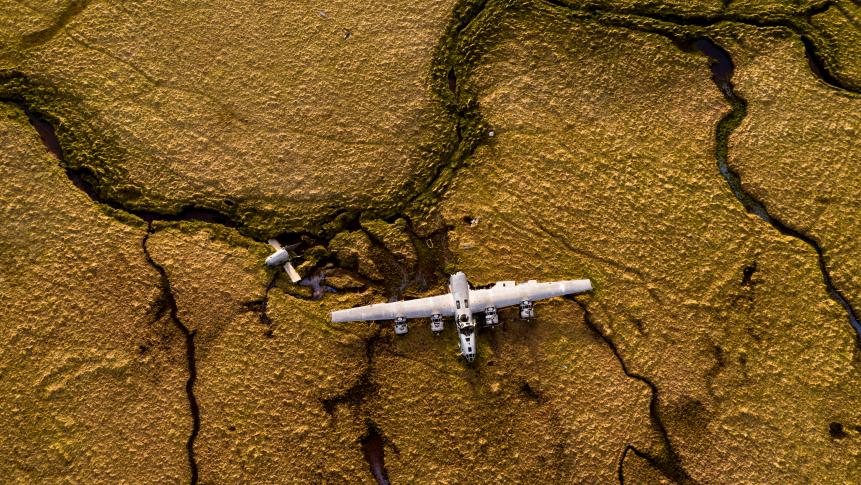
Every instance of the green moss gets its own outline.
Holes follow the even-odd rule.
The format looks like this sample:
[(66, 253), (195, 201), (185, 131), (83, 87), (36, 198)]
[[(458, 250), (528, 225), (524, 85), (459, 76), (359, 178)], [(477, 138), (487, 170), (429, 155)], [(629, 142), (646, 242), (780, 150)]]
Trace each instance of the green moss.
[(302, 262), (300, 266), (297, 270), (304, 275), (313, 268), (318, 266), (321, 262), (329, 259), (333, 257), (332, 253), (325, 247), (321, 245), (316, 245), (306, 250), (300, 255)]
[[(404, 213), (417, 220), (432, 213), (454, 178), (480, 144), (485, 142), (489, 127), (482, 118), (475, 88), (470, 81), (472, 70), (489, 46), (495, 44), (500, 23), (513, 16), (533, 15), (536, 10), (553, 10), (569, 17), (590, 20), (600, 24), (658, 33), (681, 42), (722, 29), (728, 21), (759, 25), (782, 25), (811, 39), (828, 70), (838, 76), (854, 60), (845, 46), (838, 49), (830, 24), (807, 22), (812, 13), (820, 18), (821, 2), (795, 4), (735, 1), (727, 8), (715, 9), (707, 2), (664, 4), (611, 1), (588, 1), (570, 5), (564, 2), (462, 0), (454, 7), (449, 21), (433, 55), (429, 75), (432, 91), (446, 120), (432, 124), (448, 126), (416, 148), (428, 162), (411, 180), (384, 200), (375, 200), (366, 207), (333, 208), (331, 213), (302, 214), (294, 211), (290, 214), (261, 207), (260, 201), (252, 200), (229, 204), (218, 198), (195, 197), (193, 205), (219, 212), (236, 223), (241, 233), (260, 239), (279, 233), (308, 231), (329, 238), (346, 228), (360, 211), (386, 220)], [(19, 100), (55, 126), (65, 154), (64, 164), (82, 175), (98, 192), (103, 199), (112, 201), (131, 211), (143, 210), (159, 214), (176, 214), (191, 201), (173, 199), (151, 188), (131, 184), (124, 168), (132, 157), (114, 138), (89, 126), (86, 120), (95, 118), (94, 114), (86, 111), (81, 101), (36, 78), (29, 78), (18, 71), (5, 71), (0, 76), (0, 97)], [(35, 33), (31, 41), (39, 42), (49, 31)], [(62, 26), (68, 16), (65, 10), (56, 24)], [(850, 79), (844, 82), (848, 88), (858, 88)], [(74, 14), (78, 2), (66, 9)], [(455, 91), (449, 87), (452, 80), (456, 81)]]
[[(828, 11), (813, 17), (806, 32), (813, 45), (816, 46), (817, 54), (827, 71), (835, 77), (847, 88), (856, 93), (861, 92), (861, 30), (839, 11), (835, 6)], [(861, 18), (861, 5), (855, 9)]]
[(137, 228), (147, 228), (147, 223), (143, 219), (129, 212), (117, 209), (104, 204), (98, 204), (98, 208), (104, 213), (110, 217), (129, 226)]
[[(613, 26), (660, 34), (671, 39), (684, 48), (692, 40), (726, 28), (727, 23), (738, 22), (759, 25), (784, 25), (797, 32), (809, 25), (806, 20), (812, 7), (805, 5), (786, 6), (780, 3), (753, 6), (741, 4), (723, 12), (713, 11), (706, 14), (699, 13), (702, 9), (687, 9), (654, 4), (625, 6), (615, 2), (590, 2), (578, 5), (550, 4), (545, 2), (464, 0), (454, 8), (451, 20), (433, 58), (431, 76), (433, 92), (451, 118), (455, 134), (433, 148), (442, 158), (435, 175), (427, 186), (416, 194), (406, 211), (412, 218), (420, 218), (433, 210), (448, 189), (453, 179), (479, 145), (487, 140), (487, 133), (491, 128), (483, 120), (477, 100), (477, 92), (470, 80), (473, 68), (478, 64), (489, 47), (496, 41), (501, 23), (509, 18), (533, 15), (536, 10), (552, 11), (570, 18), (594, 22), (602, 26)], [(452, 91), (452, 84), (456, 84), (456, 90)]]
[(189, 220), (190, 221), (158, 221), (153, 223), (153, 228), (157, 230), (170, 228), (178, 230), (185, 234), (195, 234), (201, 231), (207, 231), (210, 235), (210, 240), (224, 242), (232, 246), (237, 247), (244, 248), (257, 253), (269, 253), (268, 246), (265, 245), (239, 233), (235, 229), (218, 224), (208, 223), (210, 222)]
[(0, 99), (7, 99), (20, 103), (33, 113), (49, 122), (54, 128), (63, 151), (63, 167), (81, 172), (83, 178), (95, 188), (101, 197), (120, 203), (125, 206), (134, 206), (143, 195), (139, 189), (123, 183), (126, 178), (126, 172), (115, 162), (125, 159), (126, 155), (115, 142), (102, 135), (97, 134), (87, 126), (73, 125), (71, 119), (86, 119), (95, 115), (85, 111), (79, 101), (61, 92), (49, 84), (37, 82), (17, 71), (7, 71), (0, 74)]
[(412, 267), (416, 264), (418, 259), (414, 245), (407, 228), (407, 223), (403, 218), (399, 218), (393, 223), (388, 223), (379, 219), (361, 221), (362, 228), (374, 239), (384, 246), (395, 258), (399, 263), (408, 267)]
[(303, 286), (290, 282), (288, 278), (277, 278), (275, 286), (277, 288), (286, 294), (296, 298), (307, 300), (311, 299), (313, 295), (313, 289), (308, 286)]
[(854, 92), (861, 90), (861, 85), (856, 77), (858, 55), (854, 44), (843, 42), (844, 38), (853, 34), (844, 32), (847, 23), (838, 23), (822, 20), (830, 17), (834, 8), (829, 2), (816, 2), (796, 4), (734, 1), (729, 7), (718, 12), (703, 13), (653, 4), (638, 5), (620, 9), (614, 7), (613, 2), (605, 2), (587, 5), (572, 5), (565, 2), (554, 5), (542, 4), (537, 8), (550, 8), (565, 11), (572, 18), (595, 21), (603, 25), (621, 27), (664, 35), (681, 44), (696, 38), (731, 29), (731, 24), (743, 24), (766, 28), (784, 28), (811, 41), (827, 75), (843, 89)]
[(454, 176), (486, 136), (488, 128), (482, 121), (474, 87), (468, 81), (471, 70), (493, 37), (485, 35), (492, 33), (500, 14), (504, 14), (510, 2), (490, 2), (478, 0), (465, 0), (458, 3), (453, 10), (450, 21), (433, 57), (430, 71), (431, 87), (436, 98), (448, 113), (451, 127), (448, 136), (430, 150), (439, 161), (434, 174), (422, 188), (416, 188), (408, 206), (404, 210), (413, 218), (423, 217), (433, 209), (447, 190)]

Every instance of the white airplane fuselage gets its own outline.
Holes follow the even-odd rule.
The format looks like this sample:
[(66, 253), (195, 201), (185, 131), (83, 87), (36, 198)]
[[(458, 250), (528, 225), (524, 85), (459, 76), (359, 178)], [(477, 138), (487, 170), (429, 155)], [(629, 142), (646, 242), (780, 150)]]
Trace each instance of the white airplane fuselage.
[(469, 308), (469, 295), (470, 291), (466, 276), (461, 272), (451, 275), (449, 286), (451, 294), (455, 301), (455, 321), (457, 328), (461, 353), (466, 360), (471, 362), (475, 359), (477, 347), (476, 342), (477, 336), (476, 327), (474, 323), (473, 315)]

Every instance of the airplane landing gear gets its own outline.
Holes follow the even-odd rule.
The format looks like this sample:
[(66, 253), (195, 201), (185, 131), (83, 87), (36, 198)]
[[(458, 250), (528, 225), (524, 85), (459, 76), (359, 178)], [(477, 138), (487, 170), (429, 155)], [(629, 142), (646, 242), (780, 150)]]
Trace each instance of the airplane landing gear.
[(495, 307), (487, 307), (485, 310), (485, 322), (488, 327), (493, 327), (499, 324), (499, 317), (497, 311)]

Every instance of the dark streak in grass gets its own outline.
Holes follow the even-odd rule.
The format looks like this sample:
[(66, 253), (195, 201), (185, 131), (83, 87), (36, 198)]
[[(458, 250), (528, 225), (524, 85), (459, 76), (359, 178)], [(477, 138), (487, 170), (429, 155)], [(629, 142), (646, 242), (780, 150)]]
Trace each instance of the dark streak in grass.
[(370, 467), (371, 473), (379, 485), (389, 485), (389, 481), (387, 471), (385, 467), (385, 447), (386, 441), (378, 427), (374, 423), (369, 421), (367, 424), (367, 429), (366, 433), (360, 440), (364, 456)]
[[(637, 454), (647, 460), (666, 476), (678, 483), (688, 484), (696, 483), (684, 469), (678, 456), (670, 440), (658, 409), (659, 391), (656, 385), (647, 377), (630, 371), (613, 340), (603, 333), (594, 321), (590, 312), (584, 303), (572, 296), (568, 296), (564, 298), (572, 301), (579, 306), (584, 313), (584, 321), (587, 327), (604, 341), (611, 350), (626, 376), (640, 381), (647, 385), (651, 391), (651, 397), (649, 407), (651, 423), (656, 432), (661, 436), (665, 453), (661, 456), (654, 456), (639, 452), (629, 445)], [(620, 483), (623, 478), (620, 465), (619, 475)], [(627, 446), (623, 458), (627, 451)]]
[(184, 325), (178, 317), (178, 311), (176, 302), (167, 273), (163, 266), (155, 262), (149, 252), (147, 244), (149, 237), (152, 233), (152, 226), (150, 222), (142, 242), (142, 247), (147, 263), (159, 273), (162, 293), (162, 301), (169, 309), (170, 319), (185, 337), (189, 377), (186, 382), (185, 388), (192, 418), (192, 429), (186, 444), (191, 476), (190, 484), (194, 485), (198, 483), (198, 469), (194, 452), (194, 444), (200, 429), (200, 412), (198, 403), (194, 394), (194, 386), (196, 379), (196, 367), (194, 338), (196, 333)]

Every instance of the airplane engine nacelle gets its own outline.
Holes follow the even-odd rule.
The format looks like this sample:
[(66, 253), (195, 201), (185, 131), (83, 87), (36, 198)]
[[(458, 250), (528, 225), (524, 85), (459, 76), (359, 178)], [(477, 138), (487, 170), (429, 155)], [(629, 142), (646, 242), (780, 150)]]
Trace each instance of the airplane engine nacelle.
[(499, 318), (495, 307), (487, 307), (485, 310), (485, 321), (486, 325), (491, 327), (495, 326), (499, 324)]
[(403, 335), (408, 332), (408, 328), (407, 319), (404, 317), (398, 317), (395, 321), (395, 333), (398, 335)]
[(431, 317), (431, 330), (435, 333), (439, 333), (443, 331), (444, 327), (443, 320), (441, 314), (433, 314)]
[(520, 303), (520, 315), (521, 319), (528, 320), (534, 318), (534, 309), (533, 304), (530, 300), (525, 300)]

